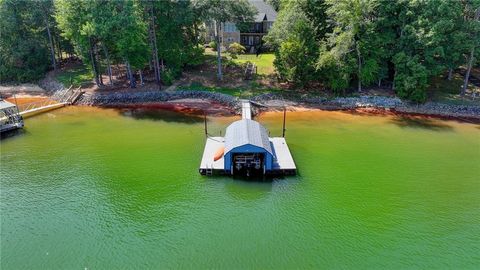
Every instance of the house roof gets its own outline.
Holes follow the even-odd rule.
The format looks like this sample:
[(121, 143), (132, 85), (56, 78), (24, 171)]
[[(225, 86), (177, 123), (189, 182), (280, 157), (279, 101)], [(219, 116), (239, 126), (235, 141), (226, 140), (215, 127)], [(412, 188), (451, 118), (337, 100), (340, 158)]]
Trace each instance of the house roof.
[(273, 155), (273, 153), (266, 128), (257, 122), (253, 120), (247, 119), (241, 119), (243, 120), (236, 121), (227, 127), (225, 135), (225, 153), (227, 153), (233, 149), (237, 147), (249, 144), (255, 146), (262, 148), (266, 151)]
[(251, 4), (256, 8), (258, 12), (256, 16), (255, 17), (255, 22), (261, 22), (265, 20), (268, 21), (275, 21), (277, 16), (277, 12), (273, 9), (273, 7), (262, 0), (248, 0), (250, 4)]

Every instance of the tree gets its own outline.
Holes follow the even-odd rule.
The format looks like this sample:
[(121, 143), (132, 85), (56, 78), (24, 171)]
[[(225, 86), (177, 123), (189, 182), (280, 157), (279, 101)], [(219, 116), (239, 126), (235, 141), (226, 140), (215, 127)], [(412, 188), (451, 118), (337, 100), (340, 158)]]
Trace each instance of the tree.
[(476, 4), (475, 14), (473, 19), (470, 23), (471, 25), (470, 38), (471, 36), (472, 45), (471, 43), (470, 53), (468, 58), (466, 76), (465, 74), (464, 82), (461, 93), (461, 95), (465, 95), (468, 85), (471, 70), (474, 62), (475, 56), (475, 51), (476, 47), (478, 47), (480, 43), (480, 20), (479, 22), (480, 16), (480, 3), (476, 3), (477, 5)]
[(265, 38), (266, 44), (275, 49), (276, 58), (274, 64), (280, 78), (300, 86), (305, 86), (310, 82), (318, 79), (318, 73), (316, 69), (316, 62), (320, 51), (318, 50), (328, 28), (327, 18), (321, 14), (325, 14), (326, 6), (323, 0), (295, 0), (282, 2), (282, 8), (279, 13), (276, 21), (269, 33)]
[[(358, 91), (362, 91), (362, 80), (367, 84), (374, 81), (378, 72), (378, 59), (371, 57), (367, 57), (371, 48), (367, 45), (375, 39), (376, 32), (370, 30), (374, 27), (373, 21), (375, 20), (374, 12), (377, 3), (375, 1), (353, 0), (332, 0), (327, 2), (329, 5), (327, 12), (332, 19), (334, 25), (333, 30), (328, 40), (332, 53), (338, 61), (354, 64), (356, 68), (357, 86)], [(367, 71), (362, 69), (367, 67)]]
[(125, 0), (113, 2), (114, 6), (114, 13), (119, 15), (109, 19), (117, 22), (111, 27), (118, 30), (113, 34), (113, 38), (115, 41), (115, 50), (117, 58), (123, 60), (127, 69), (130, 87), (134, 88), (136, 83), (132, 69), (137, 70), (143, 69), (148, 62), (147, 29), (147, 23), (142, 20), (140, 6), (134, 1)]
[(246, 49), (245, 47), (238, 43), (234, 42), (235, 43), (230, 44), (228, 50), (229, 53), (232, 59), (237, 59), (239, 54), (241, 54), (245, 53)]
[(418, 56), (411, 57), (402, 52), (399, 53), (394, 56), (394, 62), (397, 73), (395, 77), (395, 88), (397, 93), (399, 97), (411, 100), (417, 102), (424, 102), (426, 98), (426, 94), (425, 90), (427, 86), (427, 79), (428, 73), (426, 68), (421, 64)]
[(223, 80), (221, 57), (221, 41), (220, 39), (221, 25), (226, 22), (231, 22), (236, 23), (253, 21), (253, 16), (256, 12), (252, 6), (245, 0), (230, 1), (216, 0), (195, 0), (195, 8), (202, 14), (204, 19), (213, 21), (215, 28), (215, 37), (218, 45), (217, 52), (217, 66), (218, 72), (217, 76), (219, 80)]
[(96, 85), (100, 85), (100, 76), (97, 63), (97, 48), (98, 36), (96, 36), (96, 29), (92, 19), (97, 10), (97, 5), (99, 2), (92, 2), (84, 0), (75, 1), (63, 0), (58, 0), (54, 2), (56, 11), (55, 18), (59, 28), (62, 32), (62, 35), (72, 43), (77, 55), (86, 63), (91, 65)]
[(281, 2), (283, 1), (279, 0), (266, 0), (267, 3), (271, 5), (274, 9), (274, 10), (278, 12), (281, 8)]
[(311, 31), (310, 25), (305, 21), (298, 21), (294, 29), (296, 34), (289, 37), (290, 38), (281, 44), (277, 54), (274, 63), (281, 78), (294, 83), (300, 86), (304, 86), (315, 79), (315, 63), (318, 53), (318, 47), (313, 35), (309, 35)]
[(50, 0), (44, 0), (46, 1), (41, 1), (34, 3), (36, 4), (45, 25), (45, 28), (47, 32), (50, 50), (51, 56), (52, 66), (55, 71), (57, 67), (56, 61), (55, 48), (53, 40), (53, 35), (51, 29), (52, 29), (51, 24), (53, 12), (53, 2)]
[(39, 15), (43, 12), (36, 5), (30, 5), (30, 2), (25, 1), (2, 0), (0, 4), (0, 82), (14, 81), (15, 82), (23, 82), (36, 80), (42, 77), (49, 68), (49, 55), (48, 42), (44, 23)]

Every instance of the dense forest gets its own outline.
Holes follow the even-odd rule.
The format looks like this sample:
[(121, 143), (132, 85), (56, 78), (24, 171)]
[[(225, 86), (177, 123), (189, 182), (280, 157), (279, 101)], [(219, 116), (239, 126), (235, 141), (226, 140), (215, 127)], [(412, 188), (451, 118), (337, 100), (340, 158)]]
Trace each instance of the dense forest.
[[(338, 94), (344, 94), (347, 89), (360, 89), (376, 85), (392, 87), (399, 97), (419, 102), (425, 101), (427, 87), (431, 78), (445, 74), (448, 81), (456, 68), (463, 67), (467, 75), (480, 58), (480, 0), (266, 0), (278, 10), (278, 18), (269, 34), (265, 38), (265, 44), (275, 52), (276, 58), (274, 64), (280, 79), (300, 87), (318, 83)], [(79, 58), (91, 68), (96, 84), (108, 84), (112, 81), (103, 82), (101, 74), (112, 75), (112, 65), (125, 65), (128, 76), (141, 75), (143, 70), (152, 70), (158, 84), (171, 81), (180, 74), (183, 68), (200, 64), (203, 60), (204, 50), (202, 36), (205, 21), (245, 21), (253, 15), (246, 0), (231, 1), (219, 0), (168, 0), (158, 1), (124, 0), (109, 1), (101, 0), (48, 0), (40, 1), (0, 0), (0, 82), (25, 82), (40, 79), (49, 70), (57, 68), (62, 59), (74, 56)], [(467, 81), (461, 91), (466, 91)]]
[[(286, 80), (301, 84), (306, 84), (317, 81), (323, 82), (328, 88), (340, 93), (351, 87), (361, 88), (376, 84), (391, 83), (398, 96), (415, 101), (424, 101), (426, 97), (426, 88), (431, 78), (447, 72), (449, 80), (454, 69), (463, 66), (469, 70), (480, 55), (480, 49), (475, 50), (480, 44), (480, 25), (479, 21), (480, 1), (475, 0), (305, 0), (269, 0), (280, 10), (278, 19), (266, 40), (275, 48), (276, 56), (275, 66), (280, 76)], [(466, 90), (466, 82), (462, 90)]]

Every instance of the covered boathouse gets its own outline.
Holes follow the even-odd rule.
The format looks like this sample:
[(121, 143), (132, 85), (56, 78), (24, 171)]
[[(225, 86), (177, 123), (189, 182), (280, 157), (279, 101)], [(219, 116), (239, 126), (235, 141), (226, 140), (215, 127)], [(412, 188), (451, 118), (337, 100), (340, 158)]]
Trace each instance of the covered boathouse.
[(242, 120), (235, 121), (227, 127), (225, 137), (220, 137), (208, 136), (205, 123), (205, 131), (207, 136), (204, 150), (199, 170), (202, 175), (222, 174), (252, 176), (257, 175), (292, 175), (296, 174), (296, 166), (284, 137), (269, 137), (267, 129), (257, 122), (251, 119), (251, 107), (249, 101), (242, 101)]
[(226, 130), (225, 138), (224, 161), (224, 165), (225, 173), (232, 174), (238, 173), (248, 175), (253, 172), (259, 172), (265, 174), (273, 169), (273, 162), (274, 154), (269, 139), (267, 130), (257, 122), (249, 119), (242, 119), (231, 124)]

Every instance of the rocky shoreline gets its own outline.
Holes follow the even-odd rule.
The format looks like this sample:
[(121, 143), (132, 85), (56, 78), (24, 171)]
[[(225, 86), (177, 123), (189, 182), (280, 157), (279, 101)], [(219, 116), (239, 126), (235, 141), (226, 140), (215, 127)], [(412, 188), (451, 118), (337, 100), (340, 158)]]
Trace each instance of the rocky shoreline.
[[(265, 106), (262, 110), (268, 110), (271, 108), (280, 106), (313, 108), (329, 110), (351, 110), (369, 108), (407, 114), (413, 114), (435, 116), (441, 117), (480, 120), (480, 106), (466, 105), (455, 105), (433, 102), (429, 102), (422, 104), (412, 104), (401, 100), (395, 97), (371, 96), (347, 97), (341, 97), (330, 99), (305, 97), (293, 99), (284, 97), (278, 94), (263, 94), (250, 99), (256, 103)], [(240, 100), (230, 95), (206, 91), (188, 90), (178, 90), (176, 91), (153, 91), (131, 92), (103, 93), (85, 94), (76, 104), (95, 106), (101, 106), (105, 107), (126, 105), (131, 104), (142, 104), (166, 102), (183, 99), (194, 99), (209, 100), (221, 104), (226, 107), (240, 113)]]

